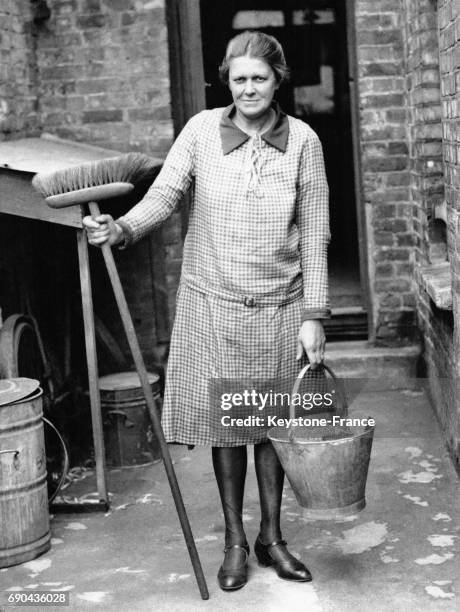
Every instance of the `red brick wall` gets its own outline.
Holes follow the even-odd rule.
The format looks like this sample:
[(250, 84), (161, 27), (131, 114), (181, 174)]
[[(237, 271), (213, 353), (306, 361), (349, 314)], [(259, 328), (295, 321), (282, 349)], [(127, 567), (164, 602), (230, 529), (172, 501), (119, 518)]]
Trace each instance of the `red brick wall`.
[(3, 0), (0, 4), (0, 140), (15, 139), (28, 135), (35, 135), (39, 130), (39, 125), (37, 111), (36, 73), (34, 49), (32, 34), (32, 15), (30, 2), (21, 2), (17, 0)]
[(373, 317), (377, 343), (390, 344), (412, 340), (415, 332), (414, 299), (412, 288), (414, 240), (410, 186), (411, 180), (408, 144), (409, 138), (407, 123), (408, 118), (404, 55), (404, 16), (401, 0), (356, 0), (357, 55), (358, 59), (361, 120), (362, 161), (366, 217), (368, 234), (368, 262), (373, 302)]

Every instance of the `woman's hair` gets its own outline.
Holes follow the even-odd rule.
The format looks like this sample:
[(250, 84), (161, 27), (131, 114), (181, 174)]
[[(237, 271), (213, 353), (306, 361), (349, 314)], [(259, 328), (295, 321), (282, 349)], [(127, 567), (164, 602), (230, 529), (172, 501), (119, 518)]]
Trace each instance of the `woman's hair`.
[(232, 59), (245, 56), (263, 60), (271, 67), (274, 72), (277, 83), (280, 84), (288, 79), (289, 75), (289, 69), (286, 63), (283, 48), (276, 38), (272, 36), (259, 31), (251, 31), (247, 30), (231, 39), (228, 43), (225, 56), (219, 68), (219, 75), (222, 82), (227, 86), (229, 81), (229, 64)]

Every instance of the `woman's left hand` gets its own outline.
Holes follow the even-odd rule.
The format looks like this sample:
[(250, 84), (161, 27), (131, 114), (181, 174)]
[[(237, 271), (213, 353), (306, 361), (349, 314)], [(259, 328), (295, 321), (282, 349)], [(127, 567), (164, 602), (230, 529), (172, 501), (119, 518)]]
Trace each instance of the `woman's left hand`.
[(304, 349), (308, 357), (310, 363), (314, 367), (322, 362), (324, 358), (325, 344), (326, 340), (322, 322), (319, 320), (307, 320), (302, 323), (299, 332), (296, 360), (301, 359)]

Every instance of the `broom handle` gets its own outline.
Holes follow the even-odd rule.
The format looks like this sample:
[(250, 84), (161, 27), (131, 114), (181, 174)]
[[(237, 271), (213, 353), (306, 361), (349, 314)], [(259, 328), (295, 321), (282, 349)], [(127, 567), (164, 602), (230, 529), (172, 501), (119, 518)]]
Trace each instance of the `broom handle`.
[[(110, 245), (105, 242), (102, 246), (102, 251), (105, 262), (129, 345), (147, 404), (153, 428), (159, 442), (163, 461), (178, 515), (202, 599), (205, 600), (209, 599), (209, 594), (198, 554), (177, 479), (156, 407), (152, 391), (134, 327)], [(90, 201), (89, 206), (92, 217), (95, 218), (101, 214), (98, 204)]]

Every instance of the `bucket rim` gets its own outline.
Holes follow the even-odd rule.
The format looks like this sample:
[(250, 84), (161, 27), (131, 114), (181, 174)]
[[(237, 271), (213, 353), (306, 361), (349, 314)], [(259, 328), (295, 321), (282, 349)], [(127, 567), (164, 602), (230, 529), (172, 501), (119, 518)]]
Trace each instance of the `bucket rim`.
[[(137, 391), (139, 390), (142, 395), (142, 384), (138, 374), (136, 371), (124, 371), (120, 372), (117, 372), (103, 376), (98, 379), (99, 388), (101, 392), (111, 393), (118, 393), (126, 391)], [(149, 385), (158, 385), (160, 378), (159, 374), (152, 372), (147, 372), (147, 376)]]
[(43, 394), (43, 390), (41, 387), (37, 387), (33, 392), (26, 396), (20, 399), (4, 404), (0, 405), (0, 409), (5, 408), (12, 406), (18, 406), (22, 404), (26, 404), (36, 400), (40, 398)]
[(31, 397), (38, 387), (40, 388), (40, 380), (23, 377), (15, 377), (11, 378), (0, 379), (0, 383), (6, 384), (8, 388), (2, 388), (0, 392), (0, 406), (7, 406), (12, 404), (21, 402), (21, 400)]

